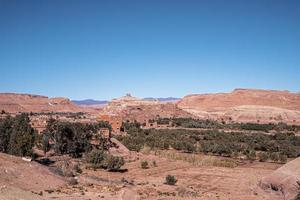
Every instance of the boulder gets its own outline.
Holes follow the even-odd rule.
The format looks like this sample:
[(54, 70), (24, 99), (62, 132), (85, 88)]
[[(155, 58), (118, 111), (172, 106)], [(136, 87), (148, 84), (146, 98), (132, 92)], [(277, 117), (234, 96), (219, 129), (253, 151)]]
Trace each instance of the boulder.
[(300, 192), (299, 187), (297, 183), (300, 179), (300, 157), (291, 161), (279, 168), (269, 175), (261, 179), (262, 180), (258, 183), (260, 187), (266, 190), (272, 190), (281, 193), (284, 197), (285, 200), (294, 200), (298, 193)]

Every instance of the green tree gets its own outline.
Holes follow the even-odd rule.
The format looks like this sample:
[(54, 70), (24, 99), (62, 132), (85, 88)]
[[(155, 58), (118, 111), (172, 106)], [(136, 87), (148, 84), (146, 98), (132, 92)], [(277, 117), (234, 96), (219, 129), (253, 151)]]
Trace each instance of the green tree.
[(12, 130), (13, 123), (13, 119), (9, 116), (4, 119), (0, 120), (0, 152), (2, 152), (7, 153), (8, 151), (9, 143), (11, 134), (13, 129)]
[(10, 138), (9, 143), (8, 152), (13, 155), (22, 156), (28, 156), (32, 154), (32, 149), (35, 143), (35, 139), (36, 131), (31, 127), (29, 118), (27, 114), (22, 114), (17, 116), (16, 116), (14, 121), (13, 123), (13, 127)]

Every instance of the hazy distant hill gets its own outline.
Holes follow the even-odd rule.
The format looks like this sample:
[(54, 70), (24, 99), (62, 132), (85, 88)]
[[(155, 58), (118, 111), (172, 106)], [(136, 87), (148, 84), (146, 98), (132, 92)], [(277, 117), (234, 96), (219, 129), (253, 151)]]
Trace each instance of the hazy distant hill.
[(72, 102), (78, 105), (97, 105), (102, 104), (100, 105), (104, 104), (106, 104), (109, 102), (105, 100), (102, 101), (100, 100), (86, 99), (84, 100), (72, 100)]
[[(86, 99), (84, 100), (72, 100), (72, 102), (80, 106), (103, 106), (108, 104), (110, 102), (106, 100), (98, 100), (90, 99)], [(152, 101), (169, 102), (175, 102), (180, 100), (180, 98), (170, 97), (164, 98), (160, 98), (146, 97), (148, 98), (144, 98), (141, 100)]]
[(153, 99), (153, 101), (157, 100), (161, 102), (175, 102), (180, 100), (182, 98), (168, 97), (164, 98), (160, 98), (146, 97), (147, 98), (143, 98), (143, 100), (147, 100), (152, 101)]

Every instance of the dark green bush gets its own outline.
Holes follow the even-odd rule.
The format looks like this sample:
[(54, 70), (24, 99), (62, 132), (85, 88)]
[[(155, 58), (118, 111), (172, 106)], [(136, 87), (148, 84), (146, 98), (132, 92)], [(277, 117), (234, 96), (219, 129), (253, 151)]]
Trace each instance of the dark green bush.
[(95, 168), (93, 169), (103, 168), (108, 170), (109, 171), (116, 171), (120, 169), (125, 163), (124, 159), (120, 157), (116, 157), (108, 154), (106, 153), (102, 150), (94, 150), (87, 154), (87, 159), (86, 157), (87, 162), (91, 164), (91, 167)]
[(32, 154), (32, 149), (35, 143), (36, 134), (37, 134), (35, 130), (31, 127), (29, 118), (27, 114), (21, 114), (14, 117), (7, 117), (4, 119), (0, 120), (0, 151), (6, 153), (7, 153), (18, 156), (31, 156)]
[(91, 165), (94, 169), (101, 168), (102, 168), (102, 164), (104, 159), (105, 159), (106, 155), (104, 151), (102, 150), (95, 150), (91, 151), (91, 152), (87, 154), (86, 158), (87, 162), (91, 164)]
[(177, 178), (176, 180), (175, 176), (169, 175), (167, 175), (165, 179), (165, 184), (170, 185), (175, 185), (177, 182)]
[(125, 163), (124, 159), (122, 157), (118, 157), (107, 154), (106, 155), (102, 163), (102, 166), (103, 168), (108, 170), (109, 171), (116, 171), (120, 170), (120, 169)]

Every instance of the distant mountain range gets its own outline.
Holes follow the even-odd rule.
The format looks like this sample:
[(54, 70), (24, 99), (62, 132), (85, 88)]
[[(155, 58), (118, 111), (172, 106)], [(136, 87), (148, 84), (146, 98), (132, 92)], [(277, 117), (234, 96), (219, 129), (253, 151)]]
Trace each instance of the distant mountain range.
[[(90, 99), (87, 99), (83, 100), (72, 100), (72, 102), (78, 105), (83, 106), (88, 106), (101, 105), (105, 105), (110, 101), (104, 100), (98, 100)], [(146, 97), (148, 98), (143, 98), (143, 100), (153, 101), (157, 100), (163, 102), (175, 102), (180, 100), (180, 98), (170, 97), (164, 98), (160, 98)]]
[(151, 100), (149, 101), (153, 100), (157, 100), (163, 102), (175, 102), (180, 100), (181, 98), (170, 97), (164, 98), (160, 98), (146, 97), (147, 98), (143, 98), (143, 100)]
[(80, 106), (85, 105), (103, 105), (108, 103), (108, 101), (104, 100), (96, 100), (90, 99), (86, 99), (84, 100), (72, 100), (72, 102), (78, 105), (82, 105)]

